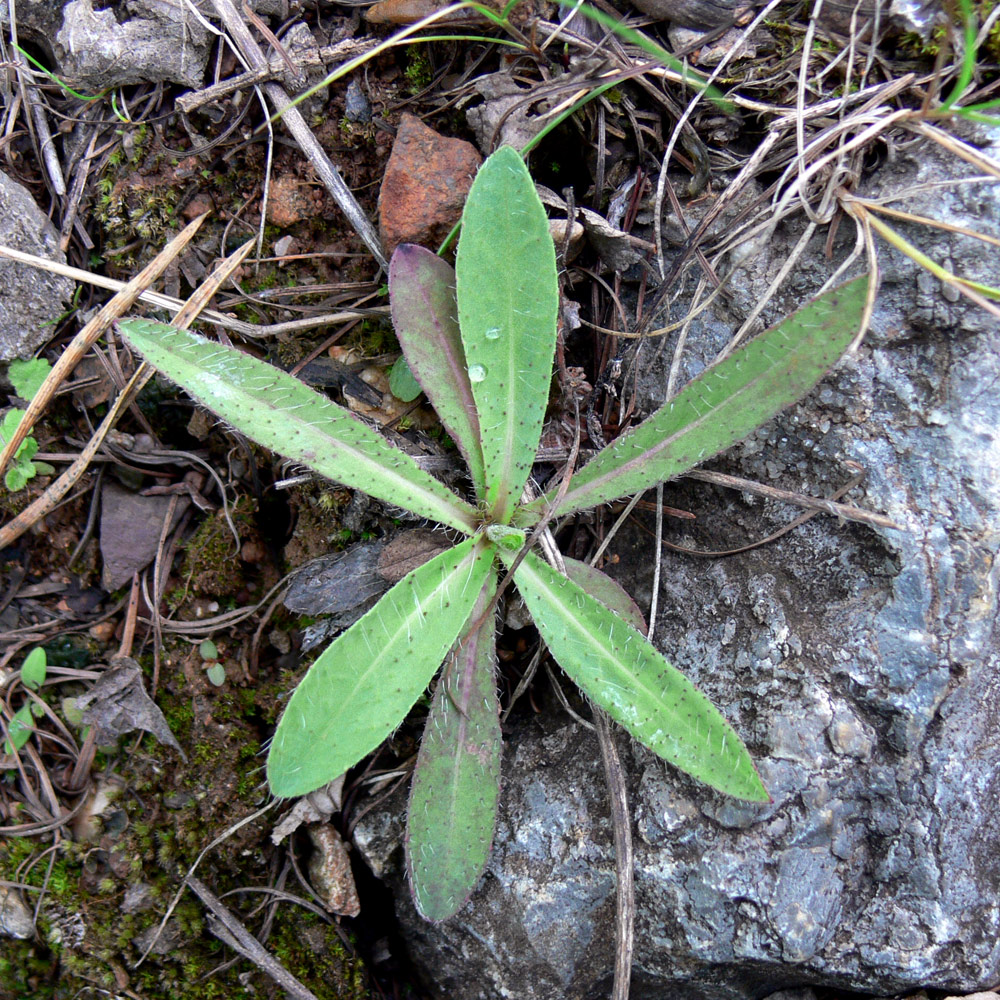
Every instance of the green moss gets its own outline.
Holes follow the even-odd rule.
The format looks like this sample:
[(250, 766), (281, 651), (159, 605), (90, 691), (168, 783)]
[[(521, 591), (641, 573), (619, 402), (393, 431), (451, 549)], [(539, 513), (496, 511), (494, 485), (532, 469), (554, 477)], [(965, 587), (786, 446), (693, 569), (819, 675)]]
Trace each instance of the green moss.
[[(220, 509), (204, 519), (191, 537), (183, 546), (182, 589), (175, 597), (181, 605), (189, 593), (216, 598), (232, 596), (246, 586), (241, 563), (234, 549), (236, 545), (225, 511)], [(230, 519), (242, 541), (253, 532), (253, 502), (249, 497), (241, 496), (230, 508)]]
[(414, 44), (406, 48), (406, 65), (404, 69), (404, 75), (407, 81), (407, 89), (412, 95), (426, 89), (433, 80), (433, 67), (425, 44), (421, 45)]
[(365, 970), (360, 960), (350, 954), (333, 926), (322, 922), (312, 914), (304, 914), (299, 911), (286, 921), (276, 921), (274, 934), (268, 944), (269, 949), (286, 968), (296, 970), (295, 974), (305, 986), (322, 996), (329, 996), (338, 1000), (366, 1000), (370, 995)]

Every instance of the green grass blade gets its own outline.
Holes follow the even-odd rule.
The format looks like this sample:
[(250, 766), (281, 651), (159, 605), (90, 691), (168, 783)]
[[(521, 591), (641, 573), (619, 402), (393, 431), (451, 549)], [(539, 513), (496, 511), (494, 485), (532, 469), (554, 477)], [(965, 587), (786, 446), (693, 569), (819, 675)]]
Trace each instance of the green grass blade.
[(485, 495), (485, 481), (479, 422), (458, 322), (454, 269), (444, 260), (425, 248), (411, 244), (403, 244), (396, 249), (390, 262), (389, 279), (392, 318), (396, 334), (412, 372), (435, 409), (442, 423), (464, 456), (477, 494), (481, 497)]
[[(553, 513), (558, 517), (636, 493), (688, 471), (697, 464), (736, 443), (783, 409), (807, 394), (850, 344), (861, 324), (867, 290), (866, 276), (834, 289), (794, 313), (694, 379), (675, 398), (601, 452), (571, 478), (566, 494)], [(529, 505), (523, 513), (537, 516), (551, 499), (548, 495)]]
[(555, 345), (558, 291), (554, 248), (544, 210), (521, 157), (510, 147), (503, 147), (487, 159), (475, 178), (465, 206), (456, 262), (458, 314), (480, 424), (487, 489), (487, 502), (497, 523), (506, 523), (519, 499), (536, 453), (548, 399)]
[(409, 457), (347, 411), (291, 376), (244, 353), (163, 324), (134, 319), (120, 323), (121, 334), (152, 364), (204, 405), (258, 443), (333, 480), (471, 535), (476, 521), (475, 510), (421, 468)]
[(749, 754), (737, 734), (710, 701), (682, 673), (668, 663), (642, 635), (572, 581), (557, 573), (533, 553), (529, 553), (515, 573), (515, 581), (547, 646), (564, 671), (588, 696), (644, 745), (685, 772), (726, 794), (752, 801), (769, 801)]
[(492, 565), (492, 549), (477, 539), (468, 539), (413, 570), (383, 596), (380, 602), (333, 642), (312, 665), (290, 699), (277, 728), (267, 759), (267, 777), (273, 795), (287, 797), (305, 794), (331, 781), (377, 747), (402, 721), (409, 709), (424, 691), (470, 615)]
[[(407, 821), (406, 864), (416, 908), (426, 920), (441, 921), (450, 918), (464, 905), (486, 867), (494, 831), (499, 793), (501, 746), (502, 740), (494, 675), (495, 655), (495, 615), (491, 615), (452, 652), (434, 694), (412, 782)], [(489, 575), (470, 618), (474, 624), (487, 610), (496, 588), (495, 574)]]

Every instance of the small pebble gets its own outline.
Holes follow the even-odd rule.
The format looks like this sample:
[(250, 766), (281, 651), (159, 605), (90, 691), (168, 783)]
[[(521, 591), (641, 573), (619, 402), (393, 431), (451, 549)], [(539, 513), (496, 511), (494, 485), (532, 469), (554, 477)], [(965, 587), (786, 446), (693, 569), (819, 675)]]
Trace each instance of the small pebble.
[(31, 911), (26, 905), (18, 892), (10, 888), (0, 888), (0, 934), (19, 939), (28, 939), (34, 935), (34, 925)]
[(346, 94), (345, 111), (345, 116), (349, 121), (357, 123), (367, 123), (371, 121), (372, 113), (371, 105), (364, 93), (359, 82), (355, 79), (349, 83)]

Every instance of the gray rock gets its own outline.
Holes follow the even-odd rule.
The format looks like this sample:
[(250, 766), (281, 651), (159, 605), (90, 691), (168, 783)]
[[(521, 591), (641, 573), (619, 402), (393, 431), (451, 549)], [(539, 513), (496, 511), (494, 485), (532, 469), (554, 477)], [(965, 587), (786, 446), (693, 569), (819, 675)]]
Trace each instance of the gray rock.
[[(1000, 975), (1000, 829), (991, 813), (1000, 789), (1000, 644), (997, 626), (997, 552), (1000, 547), (1000, 323), (950, 295), (900, 254), (882, 251), (883, 284), (868, 341), (808, 398), (713, 464), (717, 467), (792, 489), (827, 495), (848, 478), (847, 460), (860, 463), (868, 475), (855, 501), (888, 514), (903, 530), (878, 530), (819, 517), (772, 543), (723, 560), (664, 553), (656, 642), (722, 709), (748, 742), (774, 801), (764, 806), (749, 806), (711, 793), (621, 736), (634, 821), (638, 910), (632, 996), (638, 1000), (747, 1000), (790, 987), (820, 987), (888, 994), (926, 986), (966, 993), (995, 983)], [(545, 733), (555, 720), (542, 716), (514, 727), (506, 750), (500, 824), (488, 873), (466, 908), (452, 922), (432, 926), (419, 922), (399, 880), (398, 815), (362, 819), (359, 846), (378, 872), (400, 886), (398, 911), (412, 955), (439, 995), (469, 1000), (503, 997), (582, 1000), (607, 995), (612, 967), (614, 888), (611, 834), (596, 741), (573, 724)], [(683, 480), (668, 485), (665, 503), (694, 510), (699, 519), (668, 524), (668, 540), (694, 549), (721, 549), (764, 537), (799, 513), (753, 497)], [(924, 190), (907, 200), (907, 209), (1000, 235), (1000, 206), (995, 187), (974, 184)], [(1000, 257), (970, 240), (910, 225), (905, 232), (928, 254), (975, 281), (1000, 284)], [(868, 183), (872, 196), (973, 172), (929, 143), (900, 153), (892, 169)], [(755, 304), (800, 234), (781, 228), (731, 290), (743, 310)], [(648, 535), (634, 530), (615, 542), (620, 562), (609, 570), (647, 606), (652, 575)], [(767, 320), (772, 322), (814, 291), (829, 269), (822, 237)], [(690, 330), (689, 376), (710, 360), (734, 329), (730, 320), (707, 317)], [(647, 410), (662, 398), (667, 360), (645, 360), (638, 399)], [(854, 240), (842, 234), (840, 253)]]
[(10, 887), (0, 887), (0, 935), (20, 939), (29, 939), (34, 935), (35, 929), (32, 911), (28, 908), (21, 896), (16, 890)]
[(173, 82), (192, 88), (201, 87), (204, 81), (204, 70), (213, 38), (188, 5), (167, 0), (129, 0), (120, 21), (112, 7), (94, 11), (92, 0), (72, 0), (64, 9), (62, 25), (55, 37), (52, 49), (62, 77), (71, 85), (96, 91), (143, 82)]
[[(198, 0), (189, 4), (180, 0), (121, 0), (97, 5), (103, 9), (94, 12), (92, 0), (79, 0), (66, 4), (49, 0), (18, 0), (16, 10), (18, 38), (36, 46), (43, 54), (50, 69), (64, 80), (94, 90), (146, 81), (168, 80), (197, 88), (204, 83), (202, 76), (211, 41), (191, 11), (196, 7), (207, 20), (218, 22), (212, 3)], [(258, 14), (285, 19), (302, 9), (301, 0), (251, 0), (250, 5)], [(9, 5), (0, 4), (0, 27), (9, 28)], [(168, 64), (171, 57), (179, 62), (173, 71)]]
[[(0, 257), (0, 361), (29, 358), (51, 335), (51, 324), (58, 316), (74, 291), (73, 280), (18, 262)], [(0, 245), (66, 264), (65, 254), (58, 249), (58, 233), (46, 216), (37, 206), (27, 189), (0, 172)]]

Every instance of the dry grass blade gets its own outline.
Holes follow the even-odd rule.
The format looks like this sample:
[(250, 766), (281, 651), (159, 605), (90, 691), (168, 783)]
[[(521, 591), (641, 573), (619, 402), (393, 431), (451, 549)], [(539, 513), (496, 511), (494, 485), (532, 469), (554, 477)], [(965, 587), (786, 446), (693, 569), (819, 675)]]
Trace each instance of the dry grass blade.
[[(263, 339), (347, 321), (389, 316), (389, 307), (369, 307), (340, 310), (334, 313), (326, 313), (302, 319), (266, 325), (260, 325), (238, 320), (227, 313), (204, 308), (201, 312), (203, 318), (222, 328), (248, 337)], [(0, 246), (0, 256), (14, 260), (108, 290), (118, 292), (126, 288), (127, 283), (7, 247)], [(158, 308), (175, 311), (183, 306), (182, 300), (147, 288), (138, 295), (138, 300)]]
[[(0, 529), (0, 549), (11, 544), (34, 524), (47, 515), (81, 477), (103, 443), (108, 433), (155, 371), (144, 362), (136, 370), (82, 452), (66, 470), (36, 500)], [(218, 266), (174, 317), (173, 324), (186, 329), (222, 285), (248, 255), (254, 244), (251, 239)]]
[(597, 705), (591, 704), (595, 732), (598, 737), (610, 800), (616, 858), (616, 931), (615, 970), (611, 1000), (628, 1000), (630, 988), (634, 946), (634, 927), (636, 908), (634, 886), (634, 852), (631, 831), (631, 815), (628, 804), (625, 776), (614, 740), (609, 716)]
[(207, 213), (193, 220), (137, 275), (96, 314), (71, 341), (30, 403), (15, 433), (0, 454), (0, 476), (6, 468), (12, 457), (28, 435), (59, 387), (112, 322), (131, 307), (144, 289), (148, 287), (183, 250), (194, 236), (206, 217)]
[(924, 225), (944, 231), (967, 236), (1000, 247), (1000, 239), (971, 229), (966, 227), (892, 208), (878, 202), (844, 193), (841, 197), (844, 202), (852, 202), (860, 205), (867, 210), (878, 212), (905, 221)]
[(31, 113), (30, 119), (36, 133), (33, 137), (38, 151), (45, 166), (48, 177), (57, 196), (62, 197), (66, 195), (65, 180), (56, 150), (56, 146), (48, 122), (44, 104), (37, 99), (38, 91), (36, 87), (27, 84), (24, 79), (30, 72), (27, 61), (19, 49), (15, 47), (12, 54), (13, 60), (20, 70), (19, 77), (23, 98)]
[(859, 221), (865, 228), (873, 228), (888, 242), (930, 273), (981, 308), (1000, 320), (1000, 307), (988, 300), (987, 296), (996, 298), (1000, 296), (1000, 290), (966, 280), (956, 275), (926, 255), (886, 223), (866, 209), (861, 202), (854, 200), (845, 204), (845, 210)]

